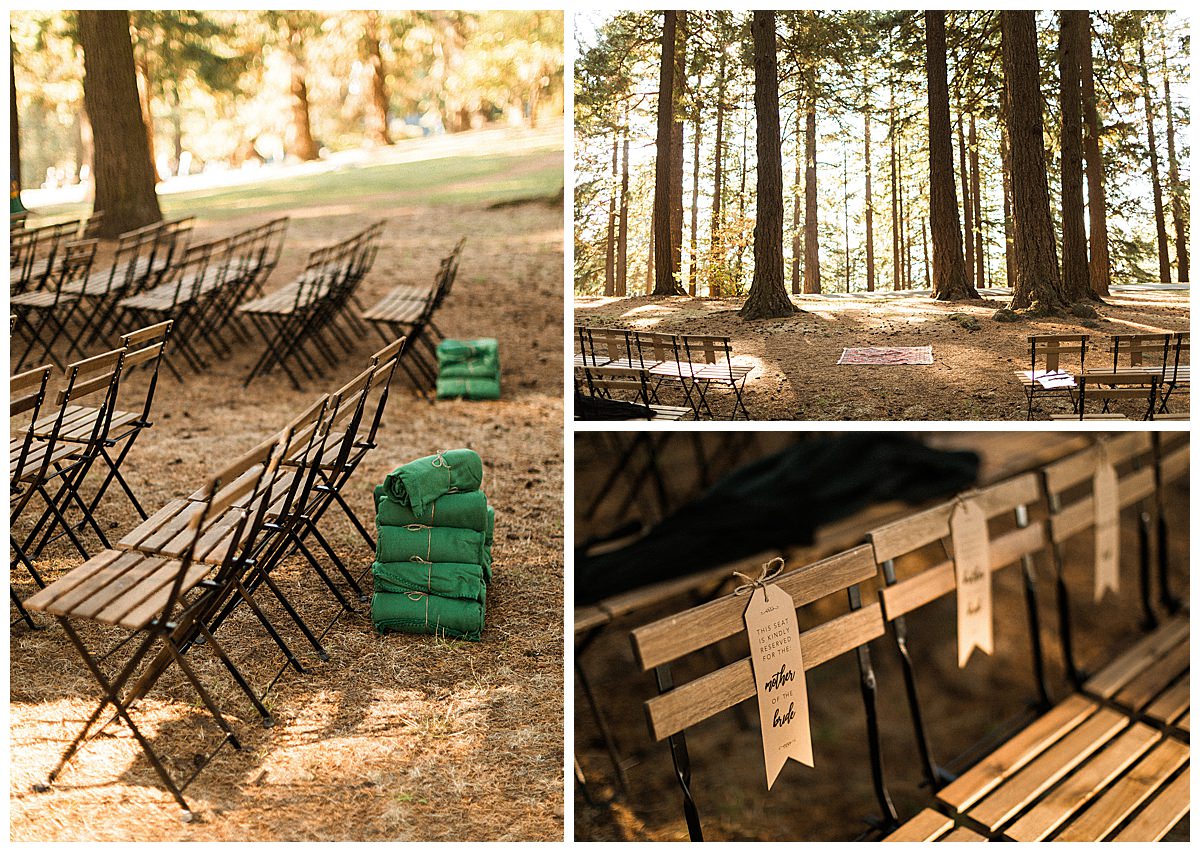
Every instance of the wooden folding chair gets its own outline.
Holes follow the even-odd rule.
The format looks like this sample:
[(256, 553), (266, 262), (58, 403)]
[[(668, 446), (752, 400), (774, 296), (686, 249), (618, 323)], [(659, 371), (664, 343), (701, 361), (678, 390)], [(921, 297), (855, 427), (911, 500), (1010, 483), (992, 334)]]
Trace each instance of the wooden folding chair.
[(1046, 374), (1063, 371), (1072, 372), (1071, 368), (1064, 363), (1067, 357), (1079, 356), (1079, 373), (1084, 371), (1089, 338), (1086, 334), (1071, 335), (1030, 335), (1028, 339), (1030, 346), (1030, 371), (1017, 371), (1013, 374), (1021, 383), (1028, 400), (1027, 419), (1031, 421), (1036, 393), (1051, 394), (1060, 390), (1072, 401), (1072, 410), (1076, 409), (1075, 389), (1070, 387), (1047, 390), (1038, 382), (1038, 378)]
[[(36, 492), (37, 486), (45, 481), (48, 468), (54, 457), (54, 447), (37, 446), (35, 427), (46, 396), (46, 390), (53, 368), (48, 365), (10, 377), (10, 419), (25, 417), (19, 436), (10, 438), (10, 525), (18, 518)], [(10, 542), (16, 553), (14, 562), (23, 563), (39, 588), (45, 584), (36, 568), (16, 544), (15, 536), (10, 534)], [(23, 606), (19, 597), (10, 580), (10, 598), (18, 613), (18, 620), (24, 620), (32, 630), (38, 627)]]
[(90, 277), (98, 241), (88, 240), (68, 244), (60, 254), (60, 259), (48, 289), (32, 290), (15, 294), (10, 301), (10, 308), (17, 320), (13, 330), (15, 334), (24, 333), (28, 340), (28, 345), (17, 362), (16, 369), (20, 371), (36, 344), (42, 347), (43, 355), (62, 369), (63, 365), (53, 351), (58, 339), (67, 333), (80, 304), (80, 297), (71, 291), (76, 284)]
[[(746, 631), (743, 616), (748, 599), (735, 593), (634, 630), (631, 635), (635, 657), (642, 671), (654, 670), (659, 694), (644, 704), (649, 731), (654, 741), (668, 740), (676, 777), (682, 791), (685, 818), (692, 841), (704, 839), (699, 814), (693, 794), (693, 772), (686, 739), (687, 729), (757, 694), (751, 660), (745, 658), (681, 685), (675, 684), (671, 667), (686, 656)], [(875, 577), (876, 567), (869, 547), (863, 546), (777, 576), (772, 582), (792, 597), (797, 609), (844, 592), (848, 596), (849, 611), (802, 632), (800, 639), (806, 672), (852, 651), (856, 653), (863, 699), (873, 788), (883, 816), (878, 826), (885, 831), (898, 823), (884, 780), (877, 713), (875, 678), (867, 643), (883, 635), (884, 626), (879, 603), (863, 603), (858, 584)], [(820, 705), (820, 696), (810, 694), (810, 706)], [(822, 759), (817, 742), (816, 766), (822, 768)]]
[[(272, 475), (276, 443), (269, 443), (249, 468), (211, 480), (205, 488), (205, 497), (182, 530), (189, 540), (178, 560), (131, 551), (106, 550), (27, 600), (27, 609), (54, 615), (101, 689), (100, 702), (43, 784), (35, 785), (35, 791), (48, 792), (110, 705), (132, 733), (158, 777), (181, 809), (184, 822), (193, 818), (183, 792), (227, 742), (240, 751), (240, 741), (180, 649), (182, 640), (199, 632), (261, 716), (270, 719), (266, 709), (201, 617), (238, 576), (241, 568), (235, 560), (236, 546), (216, 571), (195, 556), (199, 544), (210, 532), (211, 525)], [(193, 771), (181, 782), (176, 782), (128, 712), (172, 662), (178, 666), (223, 734), (217, 748), (195, 763)], [(130, 635), (104, 653), (90, 649), (74, 625), (81, 621), (120, 629)], [(126, 644), (134, 649), (114, 672), (105, 670), (108, 657)], [(251, 512), (241, 509), (231, 537), (238, 542), (246, 534)], [(138, 672), (142, 678), (127, 689)], [(161, 646), (155, 657), (150, 657), (156, 646)]]
[[(1161, 375), (1155, 372), (1149, 373), (1138, 370), (1113, 372), (1106, 370), (1087, 370), (1075, 376), (1078, 390), (1076, 413), (1069, 415), (1052, 415), (1051, 420), (1127, 420), (1124, 414), (1109, 411), (1113, 404), (1132, 404), (1138, 408), (1145, 407), (1139, 419), (1150, 420), (1154, 418)], [(1099, 405), (1099, 411), (1088, 413), (1086, 409), (1089, 401)]]

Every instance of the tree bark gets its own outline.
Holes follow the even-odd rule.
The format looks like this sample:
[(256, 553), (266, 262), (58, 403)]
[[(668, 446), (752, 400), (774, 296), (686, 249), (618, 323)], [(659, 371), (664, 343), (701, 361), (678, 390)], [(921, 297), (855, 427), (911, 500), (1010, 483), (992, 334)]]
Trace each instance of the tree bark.
[(1012, 176), (1007, 122), (1002, 117), (1000, 146), (1003, 205), (1005, 256), (1006, 270), (1006, 283), (1009, 288), (1014, 288), (1016, 268), (1014, 250), (1012, 207)]
[(291, 118), (285, 143), (285, 148), (290, 155), (302, 161), (310, 161), (319, 158), (319, 149), (312, 135), (307, 92), (303, 34), (300, 29), (288, 24), (288, 52), (290, 63), (290, 108)]
[(672, 235), (672, 175), (673, 168), (675, 60), (677, 12), (668, 9), (664, 14), (661, 48), (657, 124), (657, 150), (656, 157), (653, 223), (654, 280), (653, 295), (666, 296), (684, 294), (674, 274)]
[(617, 196), (617, 183), (619, 147), (619, 134), (614, 131), (612, 150), (612, 167), (607, 221), (606, 240), (605, 287), (604, 293), (607, 297), (615, 295), (616, 234)]
[(1154, 123), (1154, 110), (1144, 48), (1144, 29), (1139, 29), (1138, 52), (1147, 125), (1147, 144), (1150, 157), (1150, 173), (1153, 196), (1160, 281), (1169, 282), (1171, 278), (1167, 236)]
[[(690, 295), (697, 296), (699, 266), (697, 254), (698, 240), (698, 225), (701, 141), (701, 100), (697, 95), (695, 108), (693, 142), (693, 166), (688, 277), (688, 287)], [(702, 77), (697, 76), (697, 94), (702, 90)]]
[[(718, 68), (719, 79), (716, 112), (716, 131), (714, 147), (713, 201), (711, 215), (711, 231), (709, 253), (714, 261), (721, 259), (721, 229), (723, 225), (722, 213), (723, 191), (724, 120), (726, 84), (726, 51), (721, 51)], [(711, 282), (709, 296), (716, 295), (713, 291)], [(718, 277), (712, 276), (710, 282)]]
[(135, 51), (135, 69), (140, 110), (147, 138), (147, 144), (151, 167), (156, 183), (161, 181), (162, 177), (158, 171), (155, 142), (154, 121), (151, 106), (151, 83), (144, 55), (138, 56), (139, 51)]
[(365, 11), (364, 38), (363, 45), (369, 77), (370, 103), (367, 112), (366, 128), (368, 140), (377, 145), (392, 145), (388, 123), (389, 101), (386, 82), (386, 73), (381, 52), (379, 28), (379, 13), (374, 10)]
[(1059, 65), (1061, 133), (1060, 175), (1062, 246), (1062, 283), (1064, 297), (1070, 304), (1087, 299), (1091, 294), (1087, 252), (1083, 179), (1081, 60), (1082, 47), (1086, 40), (1086, 12), (1060, 11)]
[(1012, 308), (1051, 313), (1065, 308), (1060, 279), (1050, 207), (1045, 157), (1035, 15), (1034, 11), (1001, 11), (1005, 111), (1009, 132), (1013, 201), (1015, 281)]
[(15, 49), (10, 36), (10, 204), (13, 197), (18, 199), (22, 186), (22, 180), (20, 154), (20, 144), (19, 121), (15, 80)]
[(672, 130), (670, 198), (672, 275), (683, 293), (684, 284), (682, 262), (684, 216), (683, 209), (684, 141), (683, 100), (686, 83), (686, 11), (677, 10), (676, 39), (674, 56), (675, 66), (673, 77), (673, 120)]
[(95, 197), (93, 213), (104, 212), (100, 236), (111, 237), (162, 220), (155, 190), (155, 180), (138, 95), (128, 12), (123, 10), (81, 10), (78, 14), (80, 42), (84, 51), (84, 101), (94, 132), (94, 151)]
[(977, 288), (985, 286), (985, 256), (986, 249), (984, 236), (982, 210), (981, 176), (979, 159), (977, 127), (975, 115), (971, 114), (969, 118), (968, 144), (971, 179), (971, 194), (973, 211), (975, 243), (974, 248), (975, 270), (974, 283)]
[(627, 295), (628, 243), (629, 150), (630, 146), (628, 124), (628, 106), (626, 106), (625, 122), (622, 131), (622, 155), (619, 220), (615, 295), (623, 297)]
[(894, 78), (892, 82), (889, 109), (889, 125), (890, 165), (893, 274), (892, 278), (893, 292), (902, 289), (900, 279), (900, 236), (898, 196), (896, 131), (896, 112)]
[(977, 286), (973, 276), (974, 270), (974, 251), (973, 206), (971, 198), (968, 161), (961, 108), (958, 113), (956, 125), (959, 153), (959, 175), (963, 198), (962, 208), (963, 212), (964, 242), (964, 266), (970, 286)]
[(873, 205), (871, 183), (871, 118), (869, 105), (864, 113), (864, 154), (865, 186), (864, 192), (865, 204), (866, 270), (867, 279), (866, 288), (868, 292), (873, 292), (875, 288), (875, 264), (873, 240)]
[(648, 243), (648, 257), (646, 269), (646, 294), (653, 294), (655, 282), (655, 262), (657, 219), (656, 211), (652, 208), (651, 213), (649, 238)]
[(930, 226), (933, 247), (932, 270), (932, 297), (939, 300), (958, 300), (978, 297), (966, 274), (954, 181), (953, 146), (951, 131), (946, 63), (945, 11), (926, 11), (926, 63), (928, 90)]
[(754, 233), (754, 278), (748, 298), (738, 314), (745, 320), (787, 316), (797, 312), (785, 289), (782, 242), (783, 232), (782, 165), (780, 139), (775, 17), (774, 11), (754, 11), (751, 25), (754, 47), (755, 102), (758, 159), (756, 195), (758, 209)]
[(923, 255), (924, 285), (925, 289), (931, 289), (930, 267), (930, 263), (928, 247), (927, 226), (927, 219), (922, 217), (922, 247)]
[(1178, 163), (1175, 141), (1175, 131), (1170, 90), (1170, 82), (1164, 47), (1164, 66), (1163, 70), (1164, 90), (1164, 103), (1167, 119), (1168, 173), (1168, 192), (1171, 199), (1171, 210), (1175, 234), (1177, 273), (1179, 282), (1189, 282), (1189, 259), (1186, 234), (1187, 217), (1184, 212), (1183, 195), (1184, 191), (1180, 183)]
[(801, 275), (802, 243), (801, 214), (801, 186), (804, 158), (803, 147), (802, 110), (797, 109), (796, 118), (796, 149), (794, 183), (792, 189), (793, 212), (792, 233), (791, 293), (797, 295), (802, 293)]
[(1099, 146), (1099, 131), (1100, 125), (1094, 81), (1090, 13), (1083, 12), (1084, 41), (1081, 52), (1081, 86), (1084, 126), (1084, 151), (1086, 166), (1089, 229), (1089, 279), (1093, 297), (1100, 298), (1108, 296), (1111, 276), (1104, 183), (1104, 168)]
[(821, 282), (818, 237), (817, 203), (816, 133), (816, 113), (817, 99), (814, 84), (807, 96), (805, 135), (805, 218), (804, 227), (805, 241), (803, 270), (804, 280), (803, 291), (807, 294), (821, 294)]

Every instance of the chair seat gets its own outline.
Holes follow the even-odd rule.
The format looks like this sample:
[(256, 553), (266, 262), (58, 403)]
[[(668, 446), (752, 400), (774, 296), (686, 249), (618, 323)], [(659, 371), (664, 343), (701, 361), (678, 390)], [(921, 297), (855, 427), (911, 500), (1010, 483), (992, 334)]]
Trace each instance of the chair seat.
[(10, 300), (10, 305), (34, 309), (46, 309), (54, 307), (58, 304), (69, 304), (77, 301), (77, 296), (65, 293), (57, 294), (51, 291), (42, 290), (22, 293), (12, 296)]
[[(59, 439), (68, 441), (77, 442), (89, 440), (100, 412), (96, 407), (73, 405), (67, 407), (57, 433)], [(35, 426), (35, 435), (40, 438), (48, 438), (54, 431), (58, 415), (54, 414), (39, 419)], [(120, 429), (136, 421), (140, 415), (129, 412), (115, 410), (108, 430)]]
[[(191, 500), (177, 499), (168, 503), (120, 539), (116, 547), (123, 551), (136, 551), (144, 554), (176, 558), (181, 557), (190, 542), (189, 522), (203, 509), (202, 504)], [(242, 508), (232, 507), (206, 529), (197, 543), (194, 557), (196, 561), (212, 565), (222, 563), (228, 554), (236, 526), (243, 516)]]
[(882, 839), (886, 842), (974, 842), (987, 841), (986, 837), (964, 826), (956, 827), (953, 819), (931, 808), (925, 808), (911, 818), (889, 835)]
[(722, 381), (727, 382), (744, 380), (753, 370), (754, 366), (733, 364), (707, 364), (697, 373), (697, 378), (707, 381)]
[[(61, 617), (85, 619), (136, 631), (144, 627), (159, 614), (169, 598), (172, 587), (183, 566), (179, 561), (143, 553), (110, 549), (102, 552), (23, 602), (27, 609)], [(181, 594), (195, 588), (210, 570), (208, 565), (194, 564), (188, 568), (180, 589)]]
[[(49, 442), (38, 442), (31, 446), (21, 471), (15, 473), (14, 480), (21, 482), (31, 482), (36, 478), (42, 469), (43, 464), (47, 462), (47, 449), (51, 446)], [(76, 456), (80, 449), (79, 444), (60, 442), (55, 442), (49, 453), (48, 463), (52, 466)], [(23, 441), (10, 439), (10, 467), (19, 461)]]

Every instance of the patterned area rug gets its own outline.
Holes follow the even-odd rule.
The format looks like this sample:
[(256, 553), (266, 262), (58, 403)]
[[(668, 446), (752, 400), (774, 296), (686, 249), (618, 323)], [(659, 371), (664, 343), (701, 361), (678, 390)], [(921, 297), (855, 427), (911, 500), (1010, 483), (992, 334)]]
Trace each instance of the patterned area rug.
[(933, 365), (932, 346), (921, 346), (919, 347), (864, 347), (844, 348), (841, 356), (837, 362), (838, 365), (892, 365), (896, 364), (913, 365)]

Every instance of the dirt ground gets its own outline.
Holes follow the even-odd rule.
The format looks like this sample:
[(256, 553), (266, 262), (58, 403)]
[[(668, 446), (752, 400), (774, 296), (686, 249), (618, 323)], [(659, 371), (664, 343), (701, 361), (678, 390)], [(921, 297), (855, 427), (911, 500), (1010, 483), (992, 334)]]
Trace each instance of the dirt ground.
[[(880, 812), (872, 790), (858, 670), (851, 654), (807, 673), (816, 768), (789, 762), (769, 793), (764, 783), (761, 745), (753, 699), (688, 730), (687, 744), (692, 764), (692, 781), (706, 840), (843, 841), (860, 837)], [(575, 783), (575, 837), (581, 840), (678, 841), (688, 837), (667, 743), (649, 740), (642, 704), (655, 694), (653, 674), (640, 672), (632, 656), (628, 631), (699, 602), (680, 598), (610, 623), (580, 659), (615, 738), (628, 785), (623, 791), (588, 705), (576, 699), (574, 756), (587, 784)], [(1009, 567), (994, 574), (995, 652), (991, 657), (976, 656), (965, 670), (958, 670), (954, 642), (955, 604), (952, 594), (914, 612), (908, 617), (909, 639), (934, 758), (946, 764), (987, 736), (1001, 735), (1006, 724), (1025, 717), (1036, 694), (1020, 570)], [(1065, 552), (1068, 588), (1086, 590), (1073, 599), (1078, 655), (1085, 668), (1110, 658), (1141, 633), (1136, 589), (1137, 540), (1132, 512), (1123, 514), (1121, 593), (1094, 607), (1089, 601), (1091, 540), (1077, 536)], [(885, 778), (900, 817), (911, 816), (931, 801), (921, 778), (896, 650), (889, 636), (869, 645), (878, 684)], [(1042, 639), (1052, 700), (1069, 694), (1062, 667), (1048, 554), (1036, 560)], [(1167, 495), (1173, 589), (1187, 601), (1189, 585), (1189, 489), (1180, 482)], [(940, 446), (977, 446), (983, 453), (982, 477), (1005, 476), (1006, 448), (1014, 446), (1015, 434), (938, 435)], [(577, 494), (586, 501), (611, 467), (603, 444), (590, 435), (577, 442)], [(662, 456), (677, 506), (698, 488), (690, 446), (681, 441)], [(788, 433), (738, 434), (748, 441), (743, 463), (779, 447)], [(696, 653), (675, 668), (674, 683), (683, 683), (718, 666), (717, 660)], [(638, 507), (618, 520), (608, 499), (581, 529), (584, 536), (640, 514)], [(845, 610), (826, 602), (801, 611), (801, 630)], [(743, 637), (719, 646), (726, 664), (748, 654)], [(1061, 441), (1076, 448), (1080, 437), (1041, 432), (1042, 443)], [(1187, 839), (1190, 823), (1186, 818), (1167, 839)], [(636, 505), (657, 511), (649, 495), (643, 492)]]
[[(375, 199), (294, 210), (282, 261), (266, 287), (270, 292), (300, 270), (308, 250), (354, 232), (368, 218), (389, 216), (380, 252), (360, 291), (368, 306), (396, 283), (428, 283), (459, 236), (468, 237), (457, 282), (436, 320), (449, 337), (497, 336), (504, 370), (501, 402), (423, 402), (398, 377), (375, 449), (351, 482), (350, 502), (369, 525), (372, 486), (397, 465), (440, 449), (471, 446), (485, 459), (484, 488), (497, 512), (493, 583), (489, 589), (486, 627), (480, 644), (401, 634), (376, 635), (366, 605), (341, 617), (326, 636), (331, 659), (322, 664), (296, 633), (287, 636), (308, 667), (306, 675), (287, 671), (267, 696), (277, 726), (264, 730), (253, 710), (202, 647), (189, 654), (244, 741), (242, 752), (224, 748), (185, 793), (199, 819), (186, 826), (126, 728), (116, 725), (85, 748), (49, 794), (33, 793), (94, 705), (95, 687), (58, 626), (11, 629), (11, 754), (10, 833), (13, 840), (310, 840), (555, 840), (563, 838), (562, 493), (562, 206), (549, 203), (386, 209)], [(257, 341), (205, 373), (160, 382), (151, 429), (141, 436), (123, 470), (149, 509), (197, 488), (203, 476), (266, 436), (323, 391), (332, 390), (360, 371), (381, 342), (366, 338), (326, 379), (299, 393), (277, 372), (243, 390), (240, 383), (262, 348)], [(216, 731), (182, 678), (173, 671), (134, 715), (175, 772), (183, 772)], [(255, 685), (268, 683), (283, 659), (257, 624), (242, 611), (220, 633)], [(311, 624), (328, 624), (339, 608), (308, 568), (295, 559), (280, 568), (279, 581)], [(327, 535), (353, 568), (365, 571), (373, 556), (347, 522), (330, 511)], [(100, 514), (116, 537), (134, 525), (134, 515), (113, 490)], [(196, 223), (197, 237), (217, 237), (271, 218), (250, 213), (238, 219)], [(51, 580), (81, 561), (60, 541), (39, 564)], [(133, 377), (122, 392), (139, 399), (145, 377)], [(13, 571), (22, 596), (33, 586)]]
[[(625, 299), (575, 296), (575, 322), (596, 326), (729, 336), (736, 360), (757, 366), (747, 382), (745, 400), (753, 420), (1025, 420), (1027, 402), (1012, 372), (1029, 369), (1028, 335), (1083, 333), (1099, 336), (1189, 329), (1188, 291), (1133, 290), (1116, 294), (1098, 308), (1100, 319), (1027, 319), (1005, 324), (991, 318), (1008, 301), (997, 295), (973, 302), (939, 303), (926, 296), (882, 293), (791, 297), (802, 312), (788, 318), (747, 322), (736, 317), (743, 300), (639, 296)], [(844, 347), (932, 345), (934, 365), (838, 366), (837, 361)], [(1070, 405), (1057, 399), (1035, 407), (1034, 419), (1047, 419), (1051, 413), (1069, 413)], [(1107, 365), (1102, 347), (1088, 358), (1089, 368)], [(1142, 412), (1132, 407), (1122, 413), (1139, 418)], [(1183, 410), (1187, 399), (1181, 399), (1171, 410)]]

